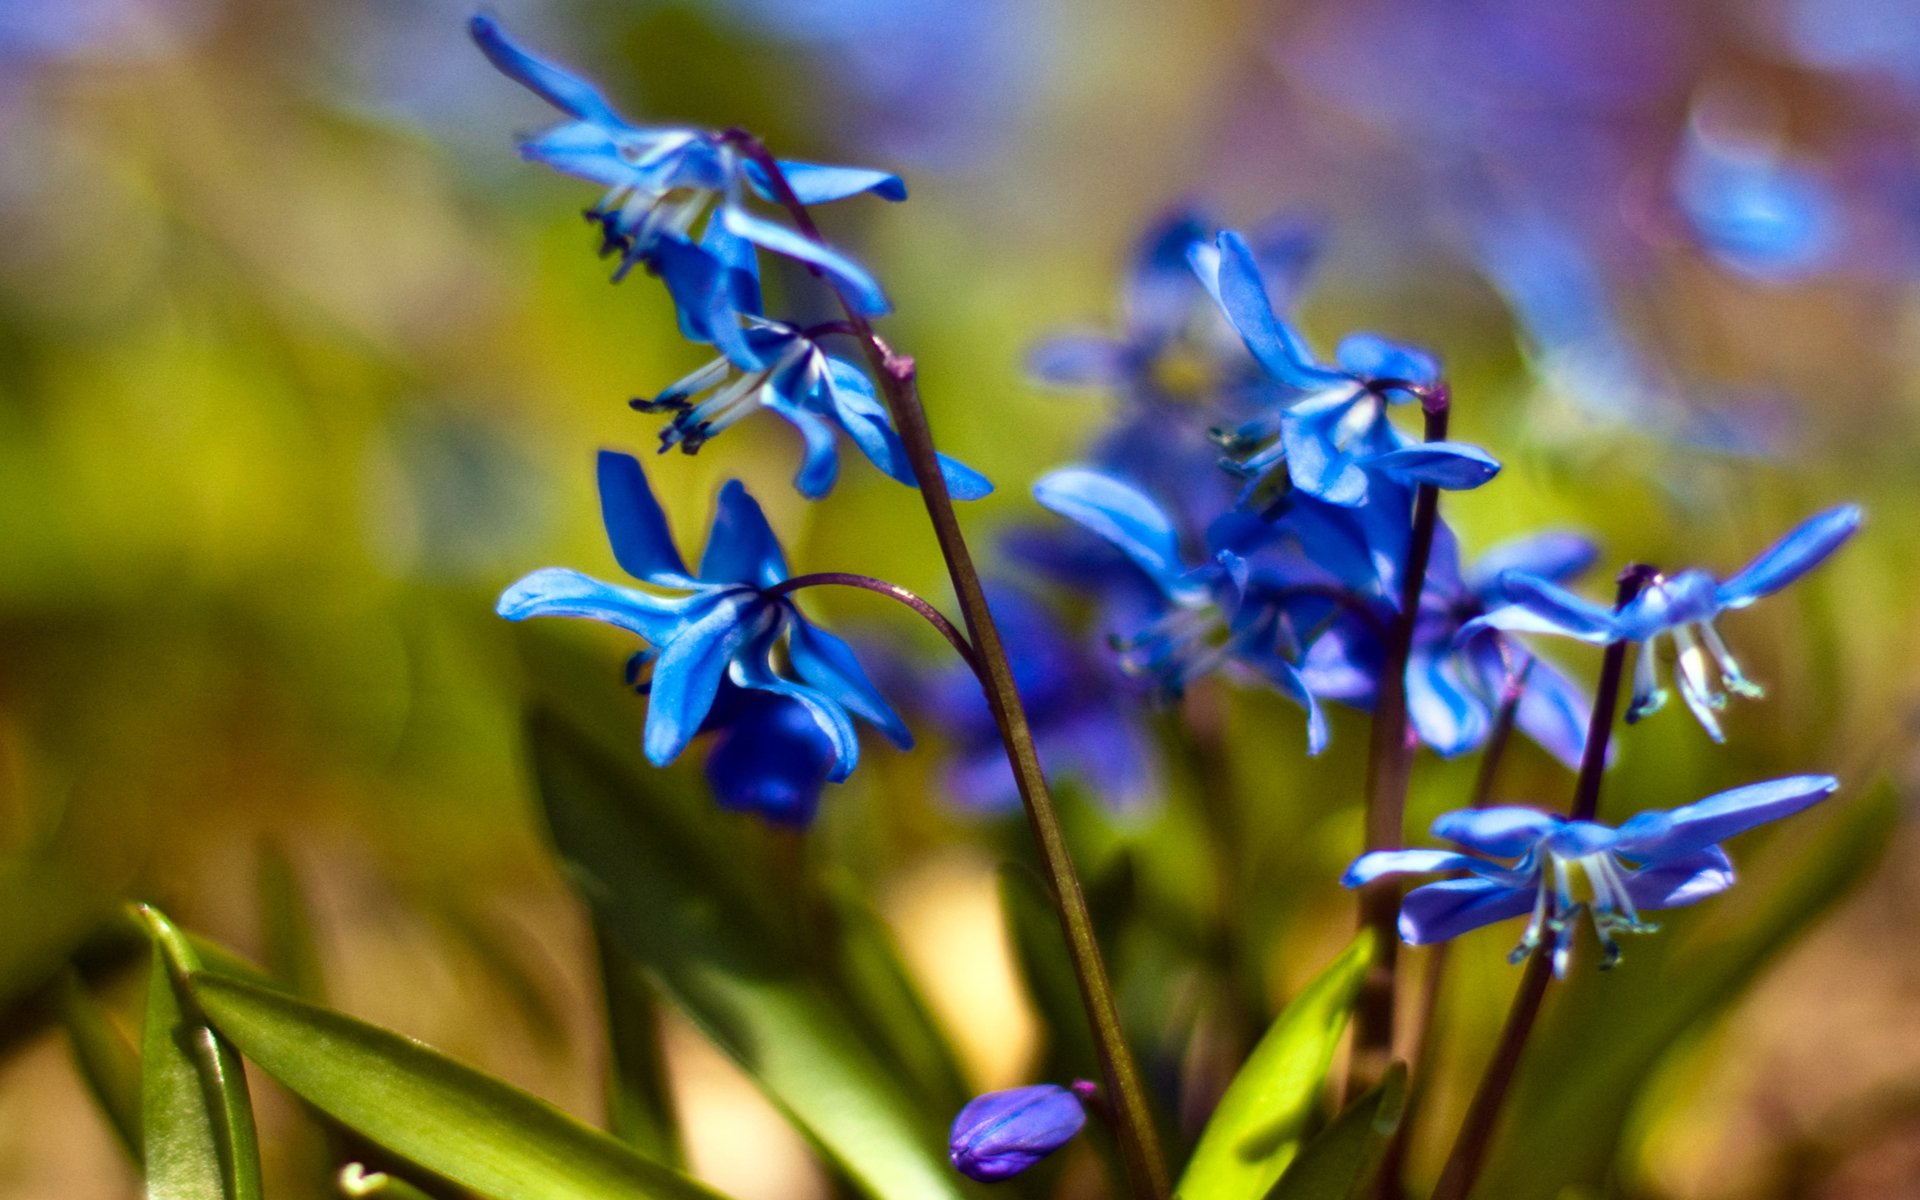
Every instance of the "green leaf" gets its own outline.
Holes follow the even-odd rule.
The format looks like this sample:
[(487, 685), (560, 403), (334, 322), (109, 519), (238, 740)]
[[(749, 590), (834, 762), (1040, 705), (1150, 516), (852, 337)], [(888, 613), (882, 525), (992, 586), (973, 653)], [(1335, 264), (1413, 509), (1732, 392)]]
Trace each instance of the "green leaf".
[(1358, 1200), (1369, 1193), (1372, 1180), (1405, 1112), (1407, 1072), (1405, 1064), (1395, 1062), (1380, 1083), (1352, 1104), (1302, 1149), (1269, 1194), (1266, 1200)]
[(324, 970), (315, 935), (311, 910), (297, 872), (283, 848), (274, 842), (266, 842), (261, 848), (257, 879), (263, 934), (264, 961), (269, 975), (300, 997), (323, 1003), (327, 993)]
[(1295, 998), (1276, 1019), (1228, 1087), (1202, 1134), (1174, 1195), (1183, 1200), (1260, 1200), (1281, 1176), (1297, 1150), (1303, 1127), (1312, 1115), (1339, 1040), (1349, 1018), (1361, 980), (1371, 960), (1371, 938), (1365, 932)]
[(1007, 863), (999, 872), (1000, 897), (1009, 935), (1027, 991), (1053, 1044), (1048, 1047), (1050, 1059), (1069, 1074), (1097, 1075), (1099, 1060), (1070, 961), (1063, 951), (1060, 924), (1046, 896), (1044, 883), (1027, 868)]
[(922, 1111), (899, 1080), (900, 1070), (877, 1056), (840, 994), (806, 967), (742, 877), (743, 848), (711, 831), (738, 834), (707, 806), (674, 805), (662, 792), (671, 777), (654, 769), (630, 769), (543, 708), (529, 726), (535, 773), (557, 848), (580, 889), (627, 953), (648, 970), (666, 996), (747, 1073), (863, 1191), (879, 1199), (956, 1197), (960, 1189), (945, 1156), (945, 1123)]
[[(1698, 919), (1703, 926), (1682, 937), (1679, 929), (1633, 943), (1621, 968), (1610, 972), (1577, 972), (1556, 990), (1527, 1050), (1479, 1194), (1510, 1200), (1550, 1200), (1571, 1183), (1602, 1181), (1609, 1172), (1635, 1099), (1662, 1059), (1688, 1031), (1728, 1010), (1768, 962), (1792, 939), (1865, 877), (1867, 866), (1886, 848), (1898, 818), (1899, 802), (1892, 787), (1883, 785), (1839, 808), (1807, 851), (1793, 854), (1790, 847), (1808, 843), (1779, 839), (1780, 854), (1742, 870), (1741, 890), (1762, 899), (1735, 923), (1705, 907), (1696, 914), (1674, 914), (1676, 921)], [(1736, 893), (1707, 904), (1736, 905), (1743, 897)]]
[(199, 959), (185, 937), (161, 913), (142, 907), (154, 948), (154, 962), (149, 981), (142, 1055), (143, 1144), (148, 1200), (258, 1200), (262, 1195), (259, 1154), (243, 1065), (230, 1044), (209, 1027), (187, 991), (186, 976), (199, 967)]
[(0, 1009), (4, 1009), (55, 980), (76, 948), (94, 931), (113, 918), (118, 906), (73, 868), (57, 862), (17, 861), (0, 864), (0, 912), (7, 914), (6, 937), (0, 937)]
[(350, 1163), (339, 1171), (338, 1182), (341, 1194), (354, 1200), (362, 1200), (367, 1197), (379, 1197), (385, 1200), (431, 1200), (426, 1193), (390, 1173), (369, 1170), (359, 1163)]
[(541, 1100), (453, 1060), (416, 1041), (250, 982), (200, 971), (187, 979), (193, 996), (214, 1026), (252, 1061), (295, 1094), (376, 1143), (437, 1174), (500, 1200), (714, 1200), (717, 1194), (684, 1175), (646, 1159)]
[(141, 1161), (142, 1094), (140, 1054), (131, 1040), (115, 1023), (76, 970), (68, 970), (61, 984), (57, 1001), (60, 1016), (77, 1069), (120, 1142), (136, 1165)]
[(658, 1004), (652, 982), (617, 946), (602, 920), (591, 921), (598, 956), (610, 1058), (607, 1085), (608, 1126), (613, 1135), (655, 1160), (677, 1166), (685, 1165), (685, 1152), (674, 1099), (668, 1080), (662, 1043)]

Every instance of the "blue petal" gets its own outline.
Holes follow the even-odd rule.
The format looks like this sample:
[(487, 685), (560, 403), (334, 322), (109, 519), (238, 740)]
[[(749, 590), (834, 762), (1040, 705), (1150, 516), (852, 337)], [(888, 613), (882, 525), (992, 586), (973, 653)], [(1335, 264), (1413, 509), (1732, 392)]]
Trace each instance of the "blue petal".
[(1340, 878), (1341, 885), (1350, 888), (1359, 887), (1389, 875), (1415, 873), (1429, 873), (1458, 870), (1476, 870), (1486, 865), (1482, 860), (1455, 852), (1435, 849), (1406, 849), (1386, 851), (1374, 851), (1361, 855)]
[(1101, 803), (1113, 811), (1124, 812), (1144, 808), (1160, 794), (1161, 772), (1156, 744), (1147, 731), (1128, 714), (1112, 709), (1095, 708), (1068, 721), (1047, 721), (1035, 731), (1037, 751), (1049, 770), (1079, 779)]
[(545, 616), (593, 619), (630, 631), (656, 645), (665, 645), (685, 622), (690, 619), (712, 598), (703, 594), (679, 600), (669, 600), (599, 581), (571, 569), (549, 568), (531, 573), (504, 590), (496, 605), (497, 614), (512, 621)]
[(1412, 890), (1403, 900), (1397, 925), (1403, 940), (1412, 945), (1435, 944), (1484, 926), (1531, 911), (1536, 896), (1532, 887), (1510, 887), (1487, 879), (1469, 878), (1432, 883)]
[(501, 71), (561, 110), (583, 120), (624, 127), (625, 123), (593, 86), (578, 77), (535, 57), (510, 40), (491, 17), (477, 14), (468, 21), (470, 35), (489, 60)]
[(728, 359), (743, 370), (757, 370), (767, 365), (749, 345), (738, 319), (741, 311), (736, 304), (748, 288), (734, 271), (707, 250), (682, 238), (662, 238), (648, 250), (646, 258), (673, 298), (684, 335), (695, 341), (711, 341)]
[(790, 626), (789, 650), (794, 672), (832, 701), (872, 724), (892, 742), (903, 749), (913, 746), (913, 736), (898, 715), (879, 693), (847, 644), (841, 639), (796, 616)]
[(1702, 849), (1757, 826), (1802, 811), (1830, 795), (1839, 787), (1837, 780), (1829, 776), (1797, 776), (1737, 788), (1670, 811), (1652, 810), (1641, 812), (1620, 826), (1617, 848), (1625, 857), (1644, 862), (1664, 861)]
[(808, 499), (817, 500), (828, 494), (836, 483), (839, 464), (836, 442), (832, 426), (817, 414), (790, 401), (786, 397), (776, 394), (767, 400), (766, 406), (796, 427), (803, 437), (805, 448), (803, 464), (794, 479), (795, 488)]
[[(779, 166), (795, 196), (804, 205), (827, 203), (869, 192), (889, 201), (904, 201), (907, 197), (906, 185), (897, 175), (871, 169), (818, 164), (792, 160), (779, 160)], [(746, 166), (747, 174), (757, 193), (770, 200), (774, 198), (766, 174), (757, 162), (748, 159)]]
[(1484, 629), (1499, 629), (1514, 632), (1559, 634), (1595, 644), (1605, 644), (1621, 639), (1623, 633), (1614, 613), (1546, 581), (1517, 572), (1509, 572), (1500, 576), (1499, 587), (1512, 599), (1512, 603), (1467, 623), (1456, 636), (1456, 644), (1462, 644)]
[(1417, 651), (1410, 657), (1405, 678), (1409, 719), (1419, 739), (1443, 758), (1455, 757), (1478, 746), (1488, 736), (1489, 719), (1485, 703), (1467, 689), (1458, 676), (1458, 665), (1453, 655)]
[(1085, 1110), (1075, 1093), (1056, 1085), (1036, 1085), (986, 1094), (968, 1103), (954, 1119), (950, 1135), (950, 1162), (962, 1173), (980, 1182), (995, 1182), (1019, 1174), (1072, 1139), (1085, 1124)]
[(1623, 637), (1629, 640), (1642, 641), (1679, 625), (1712, 619), (1720, 607), (1713, 578), (1704, 571), (1687, 570), (1674, 575), (1656, 580), (1621, 610), (1615, 620)]
[[(733, 313), (745, 316), (761, 316), (764, 312), (757, 253), (753, 243), (730, 232), (720, 220), (710, 218), (700, 244), (721, 271), (719, 287)], [(742, 364), (744, 370), (757, 364)]]
[(644, 751), (653, 764), (663, 767), (677, 757), (701, 727), (728, 666), (757, 633), (748, 622), (766, 603), (758, 596), (746, 591), (722, 593), (697, 619), (682, 627), (663, 647), (653, 671), (644, 736)]
[(1494, 857), (1512, 858), (1524, 855), (1543, 838), (1565, 824), (1565, 819), (1557, 815), (1519, 806), (1498, 806), (1453, 811), (1440, 815), (1431, 826), (1432, 835)]
[(1577, 769), (1582, 759), (1591, 711), (1591, 701), (1582, 688), (1546, 661), (1535, 656), (1529, 669), (1515, 716), (1515, 724), (1533, 741), (1570, 769)]
[(1369, 333), (1358, 333), (1345, 337), (1336, 348), (1336, 362), (1341, 369), (1355, 377), (1369, 381), (1393, 380), (1429, 387), (1439, 384), (1441, 373), (1438, 361), (1427, 351)]
[(1325, 749), (1330, 737), (1330, 731), (1324, 711), (1297, 668), (1276, 654), (1266, 653), (1252, 655), (1244, 654), (1237, 656), (1237, 661), (1252, 667), (1277, 689), (1305, 709), (1308, 721), (1308, 754), (1317, 756)]
[(1043, 382), (1057, 385), (1114, 387), (1124, 382), (1129, 376), (1129, 360), (1127, 347), (1105, 335), (1096, 333), (1069, 333), (1050, 338), (1033, 347), (1027, 358), (1027, 371)]
[(635, 139), (616, 136), (621, 132), (597, 121), (576, 121), (560, 124), (522, 142), (519, 148), (522, 158), (609, 188), (637, 187), (645, 184), (644, 172), (637, 171), (628, 155)]
[(1721, 584), (1717, 590), (1718, 603), (1725, 608), (1740, 608), (1789, 584), (1825, 559), (1854, 534), (1862, 521), (1862, 510), (1856, 505), (1845, 505), (1822, 512), (1796, 527), (1744, 568)]
[(727, 482), (722, 488), (700, 565), (700, 580), (710, 583), (734, 583), (770, 587), (786, 579), (788, 572), (782, 551), (760, 507), (738, 480)]
[(602, 449), (597, 458), (598, 487), (603, 520), (614, 555), (621, 568), (635, 578), (671, 586), (687, 586), (688, 571), (675, 545), (663, 511), (652, 493), (641, 464), (634, 456)]
[(748, 212), (729, 199), (720, 209), (720, 218), (729, 231), (766, 249), (818, 268), (835, 284), (853, 307), (866, 316), (884, 315), (891, 309), (884, 293), (873, 276), (848, 256), (773, 222)]
[(1281, 431), (1289, 478), (1303, 491), (1328, 503), (1344, 507), (1357, 507), (1367, 499), (1368, 477), (1356, 460), (1357, 441), (1343, 447), (1336, 442), (1336, 427), (1352, 403), (1367, 402), (1364, 393), (1351, 383), (1340, 383), (1305, 398), (1282, 414)]
[(1305, 391), (1339, 380), (1340, 375), (1316, 365), (1302, 338), (1276, 314), (1265, 289), (1254, 253), (1240, 234), (1223, 230), (1216, 241), (1219, 254), (1216, 299), (1254, 358), (1270, 376), (1282, 383)]
[(1052, 472), (1034, 484), (1034, 498), (1044, 507), (1083, 526), (1115, 546), (1169, 594), (1176, 590), (1185, 569), (1180, 558), (1177, 532), (1169, 515), (1147, 495), (1118, 479), (1089, 468), (1071, 467)]
[(817, 728), (831, 745), (831, 765), (828, 776), (830, 782), (843, 782), (856, 767), (859, 757), (858, 739), (846, 709), (834, 698), (821, 689), (783, 677), (774, 670), (772, 658), (784, 628), (797, 623), (799, 618), (793, 616), (788, 620), (777, 620), (764, 623), (754, 638), (733, 660), (730, 675), (735, 685), (773, 694), (797, 702), (805, 708)]
[(1469, 490), (1482, 486), (1499, 473), (1501, 464), (1482, 449), (1463, 443), (1436, 441), (1417, 444), (1369, 459), (1365, 465), (1370, 469), (1385, 472), (1409, 481), (1451, 490)]
[(1719, 847), (1711, 846), (1702, 850), (1659, 862), (1627, 874), (1624, 882), (1629, 897), (1637, 909), (1654, 909), (1680, 907), (1694, 903), (1725, 890), (1735, 881), (1731, 862)]
[(1491, 606), (1510, 600), (1497, 581), (1506, 571), (1514, 571), (1558, 584), (1577, 577), (1592, 567), (1598, 557), (1598, 547), (1590, 538), (1570, 532), (1549, 531), (1513, 539), (1499, 544), (1479, 555), (1464, 581)]
[[(905, 447), (865, 373), (852, 364), (836, 358), (828, 358), (826, 381), (828, 402), (837, 421), (871, 462), (891, 478), (912, 487), (918, 483)], [(951, 498), (968, 502), (992, 493), (994, 485), (983, 475), (947, 455), (937, 455)]]
[(822, 732), (809, 708), (796, 701), (741, 689), (734, 694), (742, 697), (732, 718), (719, 731), (706, 755), (705, 773), (716, 800), (725, 809), (754, 813), (771, 822), (801, 828), (812, 823), (834, 759), (833, 742)]

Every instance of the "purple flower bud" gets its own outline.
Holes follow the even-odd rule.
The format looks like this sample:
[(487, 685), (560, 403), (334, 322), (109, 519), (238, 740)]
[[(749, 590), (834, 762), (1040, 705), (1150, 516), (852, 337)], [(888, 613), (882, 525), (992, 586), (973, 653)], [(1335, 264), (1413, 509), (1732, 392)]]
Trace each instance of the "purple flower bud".
[(1022, 1172), (1073, 1138), (1086, 1122), (1081, 1098), (1068, 1089), (1052, 1084), (1040, 1084), (985, 1094), (968, 1103), (953, 1121), (950, 1143), (950, 1160), (958, 1171), (980, 1182), (997, 1182)]

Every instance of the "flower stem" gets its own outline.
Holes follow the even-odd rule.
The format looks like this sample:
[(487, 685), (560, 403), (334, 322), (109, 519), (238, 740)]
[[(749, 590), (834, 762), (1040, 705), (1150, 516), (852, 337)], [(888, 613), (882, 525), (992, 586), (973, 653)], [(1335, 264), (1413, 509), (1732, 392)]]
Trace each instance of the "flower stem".
[[(906, 452), (961, 608), (985, 694), (1022, 797), (1100, 1057), (1106, 1094), (1113, 1109), (1115, 1131), (1134, 1200), (1162, 1200), (1169, 1192), (1168, 1176), (1139, 1071), (1125, 1041), (1114, 996), (1084, 896), (1070, 857), (1008, 659), (952, 504), (917, 387), (914, 359), (891, 351), (864, 316), (841, 299), (850, 329), (862, 344)], [(733, 129), (725, 136), (764, 171), (776, 201), (787, 210), (802, 234), (817, 242), (825, 242), (807, 210), (794, 194), (777, 161), (753, 135)]]
[(962, 632), (936, 607), (909, 589), (866, 575), (841, 572), (820, 572), (791, 577), (766, 590), (766, 596), (771, 599), (816, 586), (843, 586), (863, 589), (894, 599), (919, 614), (945, 639), (976, 676), (980, 676), (980, 668), (972, 647)]
[[(1415, 752), (1409, 727), (1405, 678), (1438, 520), (1438, 488), (1421, 483), (1415, 493), (1410, 542), (1402, 571), (1399, 609), (1390, 628), (1372, 720), (1366, 783), (1365, 851), (1394, 849), (1404, 843), (1404, 814)], [(1350, 1102), (1379, 1082), (1391, 1058), (1395, 1018), (1395, 980), (1398, 940), (1395, 929), (1401, 884), (1389, 876), (1361, 887), (1358, 899), (1360, 925), (1374, 931), (1374, 958), (1362, 982), (1354, 1019), (1354, 1035), (1344, 1099)], [(1446, 440), (1451, 402), (1445, 385), (1421, 393), (1427, 442)]]
[[(1491, 1060), (1476, 1090), (1431, 1200), (1466, 1200), (1482, 1169), (1494, 1129), (1545, 995), (1551, 968), (1551, 955), (1537, 950), (1529, 959)], [(1615, 720), (1628, 643), (1617, 640), (1606, 647), (1582, 756), (1581, 766), (1569, 815), (1575, 820), (1591, 820), (1597, 812), (1609, 744)], [(1652, 576), (1651, 569), (1632, 563), (1618, 577), (1616, 612), (1633, 600)]]

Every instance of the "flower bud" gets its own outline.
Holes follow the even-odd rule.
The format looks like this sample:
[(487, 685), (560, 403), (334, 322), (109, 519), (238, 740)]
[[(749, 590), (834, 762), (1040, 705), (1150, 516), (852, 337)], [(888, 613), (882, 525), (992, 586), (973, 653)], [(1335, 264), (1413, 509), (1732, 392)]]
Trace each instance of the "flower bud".
[(950, 1160), (960, 1172), (980, 1182), (993, 1182), (1017, 1175), (1073, 1138), (1085, 1123), (1085, 1108), (1074, 1091), (1050, 1083), (990, 1093), (972, 1100), (957, 1116), (951, 1130)]

